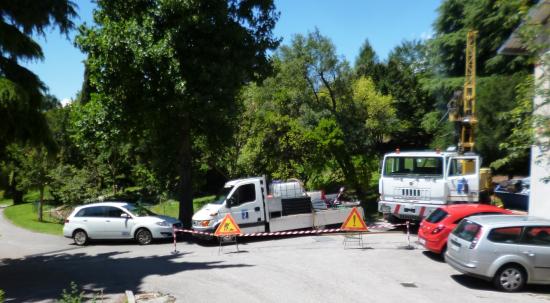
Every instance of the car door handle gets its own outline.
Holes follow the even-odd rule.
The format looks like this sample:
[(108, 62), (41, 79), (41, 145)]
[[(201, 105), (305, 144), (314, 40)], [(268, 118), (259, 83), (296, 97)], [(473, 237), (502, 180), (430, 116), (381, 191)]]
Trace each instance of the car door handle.
[(260, 207), (255, 207), (255, 211), (257, 212), (260, 211)]
[(105, 222), (110, 222), (110, 220), (106, 220)]
[(83, 222), (87, 222), (89, 220), (83, 220)]
[(535, 255), (535, 253), (528, 251), (524, 251), (523, 254), (525, 254), (530, 257), (534, 257)]

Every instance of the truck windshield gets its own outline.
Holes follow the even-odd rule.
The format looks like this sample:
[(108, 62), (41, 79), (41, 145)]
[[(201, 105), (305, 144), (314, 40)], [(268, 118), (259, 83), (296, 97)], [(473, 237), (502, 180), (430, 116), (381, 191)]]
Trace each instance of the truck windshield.
[(384, 176), (423, 176), (440, 178), (443, 177), (443, 157), (428, 157), (400, 156), (395, 156), (393, 157), (386, 157), (384, 168)]
[(229, 186), (231, 187), (224, 187), (216, 196), (214, 200), (214, 201), (210, 202), (213, 204), (223, 204), (229, 194), (233, 188), (233, 186)]

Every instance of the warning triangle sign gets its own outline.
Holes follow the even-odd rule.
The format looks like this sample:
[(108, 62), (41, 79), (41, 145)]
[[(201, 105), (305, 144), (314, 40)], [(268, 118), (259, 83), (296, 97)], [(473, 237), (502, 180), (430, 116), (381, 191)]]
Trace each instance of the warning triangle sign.
[(222, 236), (237, 235), (241, 234), (241, 231), (239, 227), (234, 220), (230, 214), (226, 214), (226, 215), (222, 220), (215, 232), (214, 235), (219, 237)]
[(340, 229), (342, 230), (353, 231), (367, 231), (368, 229), (366, 225), (358, 211), (356, 207), (354, 207), (351, 211), (347, 218), (342, 225)]

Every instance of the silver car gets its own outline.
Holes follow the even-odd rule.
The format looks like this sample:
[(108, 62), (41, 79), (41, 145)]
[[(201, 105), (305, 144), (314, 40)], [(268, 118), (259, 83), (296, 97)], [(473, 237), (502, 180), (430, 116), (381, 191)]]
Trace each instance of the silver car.
[(175, 218), (157, 215), (143, 207), (128, 203), (120, 202), (105, 202), (84, 205), (76, 208), (66, 219), (64, 224), (63, 233), (65, 237), (73, 238), (77, 245), (85, 245), (89, 239), (136, 239), (139, 244), (144, 245), (149, 244), (155, 238), (167, 238), (173, 236), (173, 227), (182, 227), (181, 222)]
[(445, 260), (450, 265), (457, 270), (465, 274), (492, 281), (497, 288), (508, 292), (519, 291), (526, 283), (533, 284), (550, 284), (550, 220), (527, 216), (496, 216), (490, 215), (470, 217), (461, 221), (448, 238)]

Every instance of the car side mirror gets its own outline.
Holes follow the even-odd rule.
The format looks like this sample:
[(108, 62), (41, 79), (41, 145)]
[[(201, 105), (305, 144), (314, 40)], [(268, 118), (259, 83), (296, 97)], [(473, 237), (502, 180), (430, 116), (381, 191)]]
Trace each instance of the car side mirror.
[(130, 217), (127, 213), (123, 213), (119, 216), (122, 218), (129, 219), (131, 219), (131, 215)]

